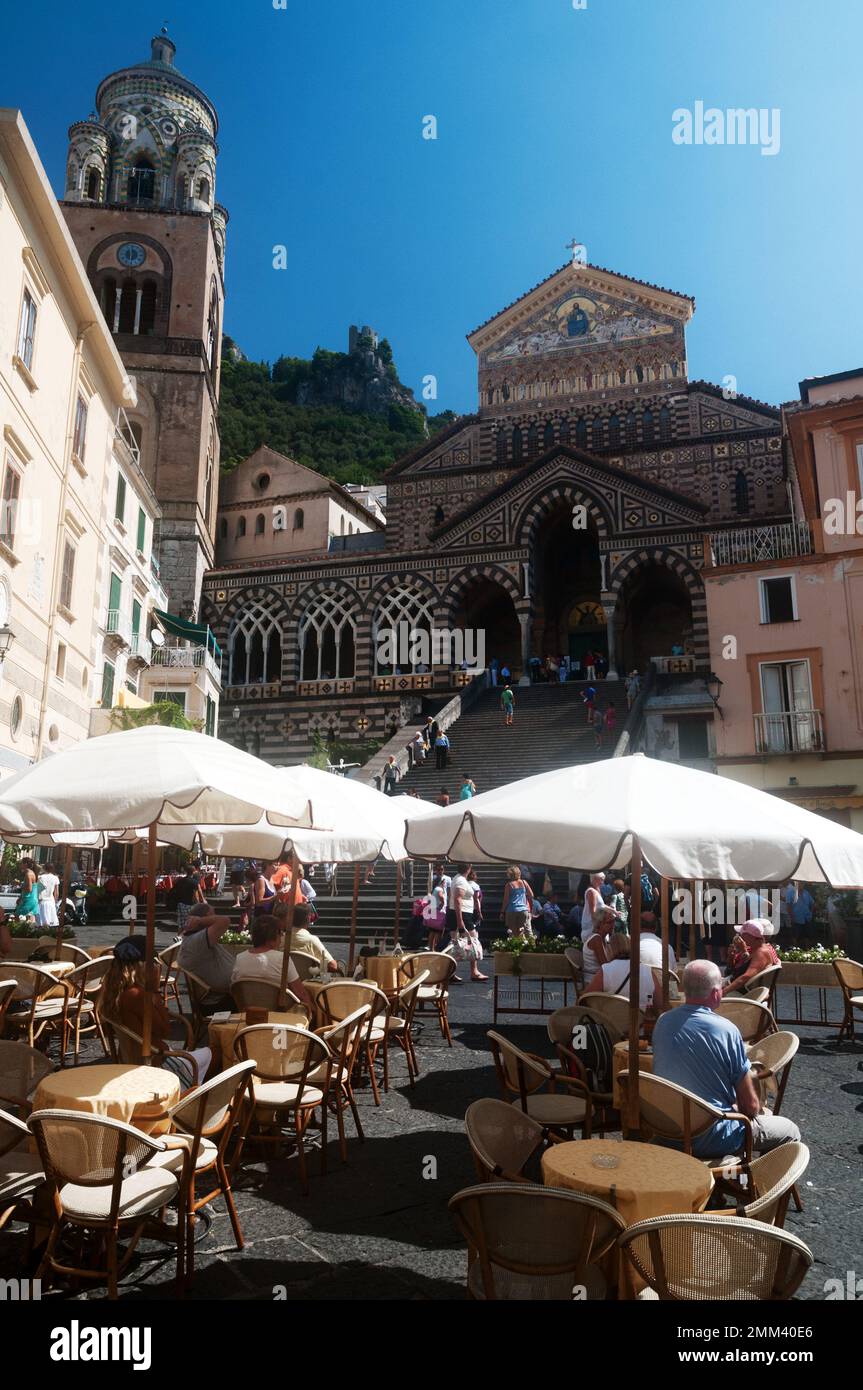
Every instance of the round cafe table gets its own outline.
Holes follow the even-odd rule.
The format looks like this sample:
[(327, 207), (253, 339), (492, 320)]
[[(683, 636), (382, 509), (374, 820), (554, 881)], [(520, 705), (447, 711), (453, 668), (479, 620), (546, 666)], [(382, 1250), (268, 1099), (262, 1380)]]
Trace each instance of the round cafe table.
[[(234, 1065), (237, 1061), (233, 1046), (235, 1037), (244, 1028), (248, 1026), (245, 1014), (234, 1013), (226, 1020), (219, 1022), (210, 1021), (208, 1028), (208, 1043), (213, 1055), (213, 1071), (223, 1071)], [(280, 1023), (307, 1028), (309, 1024), (308, 1011), (302, 1007), (283, 1012), (268, 1011), (267, 1023)]]
[[(136, 1124), (136, 1112), (159, 1104), (164, 1109), (174, 1104), (180, 1097), (180, 1079), (173, 1073), (161, 1068), (130, 1064), (101, 1064), (68, 1068), (52, 1073), (42, 1079), (37, 1088), (33, 1101), (33, 1110), (48, 1109), (76, 1110)], [(140, 1127), (149, 1131), (164, 1129), (166, 1125), (147, 1120)]]
[[(601, 1198), (615, 1207), (627, 1225), (655, 1216), (702, 1211), (713, 1188), (713, 1178), (708, 1167), (695, 1158), (671, 1149), (640, 1142), (590, 1139), (553, 1144), (543, 1154), (541, 1163), (544, 1185), (584, 1192)], [(616, 1166), (607, 1166), (616, 1159)]]

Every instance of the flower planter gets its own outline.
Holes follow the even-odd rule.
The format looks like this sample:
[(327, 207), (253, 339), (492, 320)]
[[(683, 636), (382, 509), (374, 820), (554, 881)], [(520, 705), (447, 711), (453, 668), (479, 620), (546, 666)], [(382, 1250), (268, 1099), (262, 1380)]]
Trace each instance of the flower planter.
[(572, 972), (566, 957), (561, 953), (522, 952), (518, 953), (502, 952), (494, 952), (494, 966), (496, 975), (518, 975), (524, 977), (537, 977), (565, 979), (571, 978)]
[[(3, 958), (7, 961), (26, 961), (30, 955), (40, 949), (52, 949), (56, 943), (56, 936), (49, 938), (49, 932), (44, 932), (38, 937), (29, 937), (13, 936), (11, 953)], [(74, 934), (70, 936), (64, 935), (62, 944), (75, 944), (76, 938)]]
[(817, 962), (790, 962), (782, 962), (782, 969), (777, 978), (777, 987), (820, 988), (839, 987), (839, 981), (831, 963)]

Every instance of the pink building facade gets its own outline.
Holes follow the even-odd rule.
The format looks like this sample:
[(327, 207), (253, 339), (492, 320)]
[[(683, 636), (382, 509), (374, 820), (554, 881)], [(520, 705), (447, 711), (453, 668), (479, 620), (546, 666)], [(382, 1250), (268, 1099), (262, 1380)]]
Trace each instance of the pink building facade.
[(789, 523), (731, 528), (711, 535), (704, 572), (712, 671), (722, 680), (714, 726), (717, 772), (773, 793), (863, 831), (863, 514), (863, 369), (801, 382), (801, 401), (783, 409), (786, 478), (795, 518)]

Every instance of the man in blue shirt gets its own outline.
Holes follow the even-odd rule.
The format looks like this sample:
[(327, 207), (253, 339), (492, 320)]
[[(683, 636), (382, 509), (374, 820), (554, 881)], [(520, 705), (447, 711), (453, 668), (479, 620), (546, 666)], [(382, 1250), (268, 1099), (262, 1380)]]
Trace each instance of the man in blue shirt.
[[(791, 1120), (760, 1111), (760, 1102), (750, 1071), (750, 1065), (739, 1028), (715, 1012), (722, 1000), (722, 975), (717, 965), (707, 960), (696, 960), (687, 965), (683, 976), (684, 1004), (660, 1016), (653, 1033), (654, 1074), (695, 1094), (720, 1111), (741, 1113), (751, 1119), (753, 1149), (763, 1152), (786, 1142), (801, 1140), (800, 1131)], [(719, 1120), (691, 1141), (694, 1156), (715, 1161), (742, 1151), (745, 1127), (740, 1120)]]

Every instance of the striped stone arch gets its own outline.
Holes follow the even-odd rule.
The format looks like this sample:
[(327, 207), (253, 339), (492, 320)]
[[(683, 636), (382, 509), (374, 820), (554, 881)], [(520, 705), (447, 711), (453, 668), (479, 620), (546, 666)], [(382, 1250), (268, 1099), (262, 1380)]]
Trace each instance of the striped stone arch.
[(606, 501), (584, 487), (583, 483), (574, 476), (571, 481), (560, 478), (534, 495), (522, 508), (514, 522), (512, 535), (513, 545), (531, 547), (539, 525), (561, 499), (574, 504), (584, 505), (595, 526), (600, 539), (610, 539), (616, 529), (613, 509)]
[(287, 630), (291, 615), (290, 604), (283, 594), (273, 586), (249, 584), (235, 593), (228, 599), (221, 612), (220, 619), (220, 630), (226, 634), (237, 615), (250, 603), (262, 604), (270, 608), (274, 615), (278, 617), (283, 631)]
[(418, 587), (425, 590), (429, 603), (436, 609), (440, 603), (440, 592), (430, 580), (418, 570), (394, 572), (381, 578), (369, 591), (365, 599), (365, 611), (370, 625), (373, 620), (378, 606), (390, 591), (403, 587)]
[(523, 596), (519, 585), (512, 575), (499, 565), (471, 565), (462, 570), (451, 582), (441, 595), (439, 609), (440, 618), (449, 626), (460, 600), (472, 583), (478, 580), (487, 580), (499, 585), (512, 600), (517, 612), (519, 603), (523, 601)]
[(700, 575), (684, 557), (675, 551), (666, 547), (658, 547), (653, 549), (646, 548), (626, 554), (608, 579), (608, 591), (614, 595), (616, 605), (628, 579), (645, 565), (658, 564), (668, 569), (682, 581), (689, 596), (692, 615), (694, 653), (699, 663), (706, 663), (709, 658), (709, 648), (706, 599), (703, 583)]

